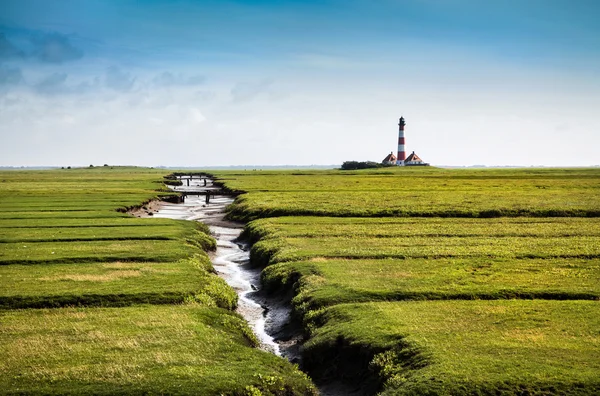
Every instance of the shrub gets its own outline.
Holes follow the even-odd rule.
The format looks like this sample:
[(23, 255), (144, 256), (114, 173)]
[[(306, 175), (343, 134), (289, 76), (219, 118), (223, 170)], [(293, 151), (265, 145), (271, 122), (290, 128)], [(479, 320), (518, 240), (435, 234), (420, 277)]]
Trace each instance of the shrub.
[(380, 163), (375, 162), (371, 161), (357, 162), (359, 161), (347, 161), (342, 164), (341, 169), (344, 170), (356, 170), (361, 169), (376, 168), (380, 168), (385, 166), (387, 166)]

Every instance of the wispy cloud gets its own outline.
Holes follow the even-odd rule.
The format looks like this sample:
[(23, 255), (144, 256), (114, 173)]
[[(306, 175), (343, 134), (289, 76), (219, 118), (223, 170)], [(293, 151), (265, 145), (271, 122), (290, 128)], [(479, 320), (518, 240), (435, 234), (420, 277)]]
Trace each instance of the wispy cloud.
[(54, 32), (48, 32), (25, 29), (19, 30), (20, 38), (16, 43), (10, 40), (0, 26), (0, 59), (5, 61), (12, 60), (34, 59), (44, 63), (59, 64), (76, 60), (81, 59), (84, 54), (83, 50), (74, 46), (66, 35)]
[(128, 72), (122, 71), (118, 66), (112, 66), (107, 69), (105, 77), (105, 82), (106, 86), (114, 90), (124, 92), (131, 90), (133, 88), (136, 79)]
[(44, 94), (53, 94), (62, 93), (66, 91), (66, 87), (67, 73), (60, 73), (56, 72), (46, 77), (36, 84), (34, 86), (37, 91)]
[(238, 82), (231, 90), (231, 94), (233, 102), (244, 102), (249, 101), (255, 98), (261, 94), (268, 92), (274, 83), (274, 81), (270, 79), (264, 79), (257, 82)]
[(178, 74), (174, 74), (170, 72), (165, 71), (154, 77), (152, 81), (155, 85), (164, 87), (173, 86), (194, 86), (203, 84), (206, 80), (206, 76), (198, 75), (187, 76), (180, 73)]
[(362, 69), (382, 66), (381, 60), (370, 60), (359, 57), (354, 54), (354, 56), (345, 56), (328, 54), (310, 53), (305, 53), (301, 54), (296, 54), (291, 56), (291, 61), (300, 66), (307, 67), (311, 67), (332, 70)]
[(32, 37), (31, 39), (35, 48), (32, 55), (42, 62), (55, 63), (61, 63), (76, 60), (83, 57), (83, 51), (73, 46), (70, 42), (67, 36), (57, 33), (48, 33)]
[(22, 58), (24, 55), (23, 51), (20, 50), (13, 44), (7, 39), (4, 33), (0, 32), (0, 60), (5, 60), (17, 58)]
[(9, 67), (0, 65), (0, 86), (5, 85), (17, 85), (23, 83), (24, 81), (22, 73), (20, 69), (15, 67)]

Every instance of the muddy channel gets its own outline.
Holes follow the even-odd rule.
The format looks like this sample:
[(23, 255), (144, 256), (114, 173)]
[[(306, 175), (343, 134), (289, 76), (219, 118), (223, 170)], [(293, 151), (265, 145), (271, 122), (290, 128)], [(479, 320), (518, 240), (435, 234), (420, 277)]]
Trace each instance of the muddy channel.
[[(217, 242), (217, 250), (210, 254), (213, 266), (217, 272), (229, 285), (235, 289), (239, 297), (236, 311), (245, 318), (260, 342), (260, 348), (285, 358), (294, 363), (301, 364), (299, 349), (301, 342), (300, 327), (290, 323), (291, 309), (288, 296), (278, 296), (269, 295), (261, 291), (260, 268), (253, 268), (250, 264), (250, 246), (240, 238), (244, 224), (226, 220), (226, 207), (233, 202), (234, 197), (224, 194), (219, 186), (214, 186), (211, 179), (196, 176), (188, 180), (184, 175), (182, 186), (170, 187), (174, 191), (182, 193), (185, 197), (182, 203), (159, 202), (135, 213), (136, 216), (189, 220), (202, 222), (209, 226), (210, 232)], [(353, 395), (358, 396), (363, 394), (360, 390), (337, 381), (329, 381), (325, 383), (317, 383), (320, 394), (326, 396)], [(207, 203), (207, 194), (211, 195)]]
[[(260, 348), (284, 357), (294, 362), (298, 362), (297, 344), (289, 339), (286, 330), (291, 310), (284, 301), (280, 301), (261, 292), (260, 269), (252, 268), (250, 264), (249, 245), (239, 238), (244, 226), (243, 224), (224, 219), (226, 207), (233, 202), (234, 197), (223, 195), (220, 188), (213, 185), (212, 180), (197, 176), (189, 180), (184, 177), (182, 186), (170, 187), (172, 190), (186, 194), (183, 203), (162, 202), (148, 209), (144, 215), (159, 218), (181, 219), (202, 222), (209, 226), (210, 232), (217, 242), (217, 248), (215, 252), (210, 253), (212, 263), (216, 271), (229, 285), (235, 289), (239, 297), (236, 311), (247, 320), (260, 342)], [(205, 194), (211, 194), (208, 203)]]

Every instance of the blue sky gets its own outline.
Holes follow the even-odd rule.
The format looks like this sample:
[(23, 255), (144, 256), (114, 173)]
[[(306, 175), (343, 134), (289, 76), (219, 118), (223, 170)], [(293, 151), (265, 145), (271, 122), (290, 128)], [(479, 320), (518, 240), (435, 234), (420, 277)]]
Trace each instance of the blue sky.
[(600, 122), (596, 117), (600, 97), (600, 2), (583, 0), (563, 1), (388, 0), (302, 1), (0, 0), (0, 165), (60, 165), (115, 164), (203, 166), (218, 165), (335, 164), (347, 160), (380, 160), (396, 146), (398, 116), (407, 118), (407, 148), (435, 165), (512, 165), (583, 166), (599, 164)]

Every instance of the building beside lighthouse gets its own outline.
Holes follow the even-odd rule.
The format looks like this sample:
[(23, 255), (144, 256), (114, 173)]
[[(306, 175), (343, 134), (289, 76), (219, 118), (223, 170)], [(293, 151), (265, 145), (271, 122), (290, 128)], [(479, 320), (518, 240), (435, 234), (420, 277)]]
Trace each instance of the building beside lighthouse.
[(423, 165), (427, 166), (428, 164), (423, 161), (418, 155), (416, 155), (414, 151), (406, 158), (404, 162), (404, 166), (408, 166)]
[(385, 165), (395, 165), (397, 161), (397, 158), (392, 151), (383, 159), (382, 164)]
[(407, 157), (406, 152), (405, 127), (406, 123), (404, 118), (400, 117), (399, 121), (398, 144), (397, 156), (394, 156), (393, 152), (386, 156), (382, 162), (383, 165), (411, 166), (428, 166), (429, 164), (424, 162), (414, 151)]

